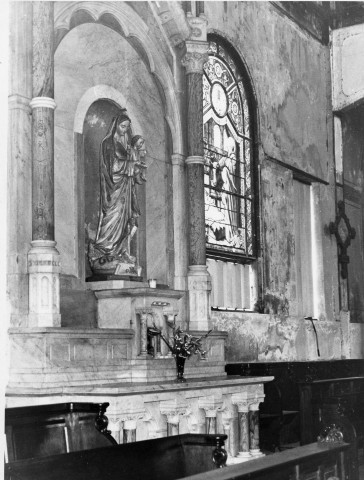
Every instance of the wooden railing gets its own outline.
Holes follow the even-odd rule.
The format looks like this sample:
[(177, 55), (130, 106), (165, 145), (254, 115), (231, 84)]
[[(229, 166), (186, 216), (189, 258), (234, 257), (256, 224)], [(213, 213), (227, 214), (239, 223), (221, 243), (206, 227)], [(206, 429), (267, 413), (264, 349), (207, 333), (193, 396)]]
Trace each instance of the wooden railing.
[(112, 447), (102, 448), (10, 463), (5, 465), (5, 480), (62, 480), (66, 479), (79, 480), (173, 480), (181, 479), (200, 480), (306, 480), (313, 479), (350, 480), (345, 471), (345, 453), (348, 445), (343, 443), (330, 445), (326, 444), (312, 444), (264, 457), (254, 461), (217, 469), (212, 460), (215, 448), (213, 436), (187, 434), (178, 436), (150, 440)]

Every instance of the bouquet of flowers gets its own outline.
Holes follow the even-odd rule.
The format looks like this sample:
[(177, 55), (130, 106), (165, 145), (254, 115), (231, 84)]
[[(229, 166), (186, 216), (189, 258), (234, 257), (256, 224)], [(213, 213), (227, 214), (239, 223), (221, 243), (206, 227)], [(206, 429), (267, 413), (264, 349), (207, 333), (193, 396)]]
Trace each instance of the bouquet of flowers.
[(203, 350), (201, 342), (203, 338), (205, 338), (210, 334), (212, 330), (211, 330), (206, 334), (199, 337), (194, 336), (187, 333), (183, 331), (180, 327), (176, 327), (174, 322), (172, 325), (169, 324), (173, 331), (173, 344), (171, 345), (170, 341), (163, 334), (159, 328), (153, 323), (153, 329), (149, 329), (153, 335), (159, 335), (165, 343), (171, 352), (174, 357), (185, 358), (183, 359), (189, 358), (193, 354), (199, 354), (202, 360), (206, 360), (206, 351)]

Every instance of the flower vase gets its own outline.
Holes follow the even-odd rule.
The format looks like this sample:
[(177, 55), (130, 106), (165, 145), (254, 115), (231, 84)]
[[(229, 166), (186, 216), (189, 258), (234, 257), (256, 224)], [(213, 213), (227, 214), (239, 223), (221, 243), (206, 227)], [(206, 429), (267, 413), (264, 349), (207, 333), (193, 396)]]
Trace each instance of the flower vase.
[(177, 371), (177, 382), (183, 383), (181, 382), (186, 382), (186, 380), (184, 377), (184, 367), (186, 358), (180, 356), (176, 356), (175, 358)]

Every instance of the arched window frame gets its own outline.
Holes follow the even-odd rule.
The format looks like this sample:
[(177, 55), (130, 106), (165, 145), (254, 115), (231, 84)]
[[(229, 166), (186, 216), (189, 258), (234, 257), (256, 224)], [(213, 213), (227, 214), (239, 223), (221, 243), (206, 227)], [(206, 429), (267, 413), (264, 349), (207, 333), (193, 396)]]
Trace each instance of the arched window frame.
[(205, 187), (206, 245), (208, 258), (222, 259), (242, 263), (250, 263), (257, 258), (257, 236), (258, 190), (257, 179), (256, 104), (249, 76), (242, 60), (230, 44), (216, 35), (209, 35), (209, 60), (204, 67), (203, 83), (204, 141), (205, 169), (204, 181)]

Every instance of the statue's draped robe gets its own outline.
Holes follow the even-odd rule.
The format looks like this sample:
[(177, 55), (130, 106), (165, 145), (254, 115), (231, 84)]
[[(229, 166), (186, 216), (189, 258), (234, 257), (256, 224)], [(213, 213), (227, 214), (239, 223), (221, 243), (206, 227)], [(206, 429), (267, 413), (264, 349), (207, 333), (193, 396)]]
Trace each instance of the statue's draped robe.
[(95, 247), (101, 253), (106, 256), (117, 256), (122, 257), (123, 253), (128, 253), (127, 238), (133, 225), (135, 225), (140, 212), (136, 196), (136, 192), (134, 174), (134, 161), (127, 148), (128, 143), (128, 133), (124, 137), (125, 145), (114, 138), (115, 126), (109, 135), (105, 137), (101, 145), (100, 160), (101, 190), (101, 209), (98, 229), (95, 243)]

